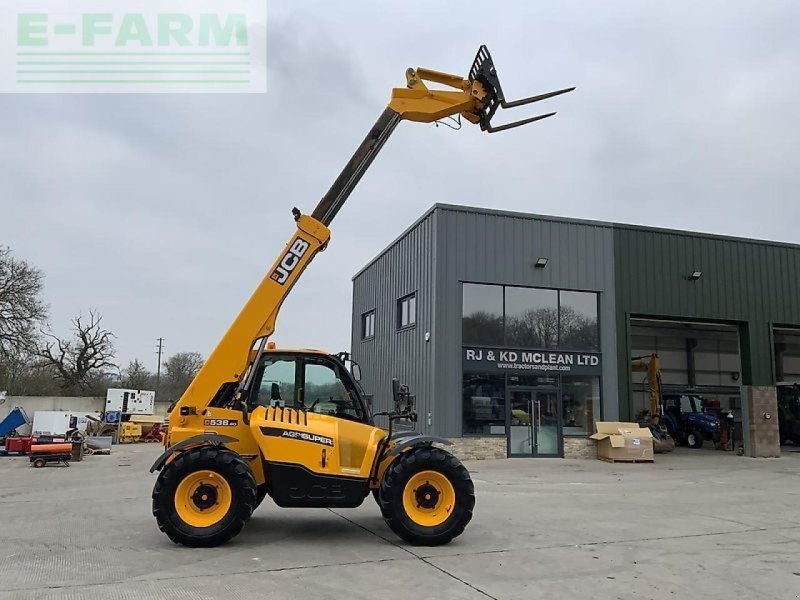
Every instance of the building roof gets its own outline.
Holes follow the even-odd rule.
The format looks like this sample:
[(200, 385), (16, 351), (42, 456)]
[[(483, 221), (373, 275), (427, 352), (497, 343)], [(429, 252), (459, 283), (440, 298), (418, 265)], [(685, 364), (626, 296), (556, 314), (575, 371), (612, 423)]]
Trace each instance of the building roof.
[(640, 225), (606, 221), (572, 218), (540, 214), (443, 203), (436, 203), (427, 210), (398, 236), (352, 276), (353, 281), (419, 225), (423, 221), (436, 211), (440, 210), (506, 217), (570, 224), (577, 224), (616, 229), (634, 230), (724, 241), (732, 241), (789, 248), (800, 250), (800, 244), (701, 232)]

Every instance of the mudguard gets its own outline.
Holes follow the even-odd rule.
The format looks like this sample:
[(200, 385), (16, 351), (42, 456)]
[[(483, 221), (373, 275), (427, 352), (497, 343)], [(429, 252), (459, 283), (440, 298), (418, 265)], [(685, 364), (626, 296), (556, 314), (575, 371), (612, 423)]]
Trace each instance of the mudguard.
[(172, 446), (161, 455), (158, 458), (151, 467), (149, 471), (151, 473), (162, 468), (170, 456), (177, 451), (183, 450), (191, 446), (202, 445), (221, 445), (238, 441), (237, 439), (227, 436), (215, 434), (203, 434), (188, 438)]
[(452, 445), (451, 441), (437, 436), (420, 434), (415, 432), (397, 432), (398, 435), (393, 434), (391, 439), (394, 443), (388, 455), (390, 456), (397, 455), (407, 448), (421, 444), (428, 444), (437, 443), (447, 445)]

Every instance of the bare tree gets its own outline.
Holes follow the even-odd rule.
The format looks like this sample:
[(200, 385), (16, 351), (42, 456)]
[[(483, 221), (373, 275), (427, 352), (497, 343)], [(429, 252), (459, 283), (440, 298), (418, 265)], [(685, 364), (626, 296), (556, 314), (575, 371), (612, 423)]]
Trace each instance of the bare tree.
[(180, 398), (183, 393), (192, 381), (203, 365), (204, 360), (201, 354), (196, 352), (180, 352), (166, 359), (163, 364), (163, 382), (162, 387), (165, 400), (172, 402)]
[(127, 367), (122, 371), (121, 384), (124, 388), (131, 389), (151, 389), (153, 386), (153, 374), (137, 359), (130, 361)]
[(546, 307), (526, 311), (516, 316), (508, 316), (506, 326), (506, 337), (509, 344), (521, 347), (540, 348), (555, 348), (558, 341), (558, 310), (553, 307)]
[(102, 327), (102, 315), (90, 309), (88, 322), (80, 315), (72, 319), (74, 337), (70, 339), (62, 339), (50, 332), (43, 332), (47, 338), (37, 352), (43, 366), (52, 367), (63, 393), (72, 393), (87, 390), (94, 387), (96, 380), (106, 378), (109, 369), (117, 368), (112, 358), (114, 358), (113, 333)]
[(45, 320), (47, 311), (45, 304), (40, 300), (43, 284), (43, 273), (25, 261), (14, 258), (9, 247), (0, 246), (0, 358), (5, 358), (32, 350), (35, 345), (38, 327)]

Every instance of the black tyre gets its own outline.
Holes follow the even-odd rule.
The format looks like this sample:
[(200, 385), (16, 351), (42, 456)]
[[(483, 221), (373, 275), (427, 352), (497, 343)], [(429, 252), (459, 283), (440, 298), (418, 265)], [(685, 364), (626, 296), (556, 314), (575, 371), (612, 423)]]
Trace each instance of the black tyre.
[(173, 542), (192, 547), (211, 547), (223, 544), (238, 534), (253, 512), (256, 502), (256, 482), (248, 465), (234, 452), (214, 446), (200, 446), (184, 452), (165, 466), (159, 475), (152, 494), (154, 515), (160, 528)]
[(34, 468), (40, 468), (45, 467), (46, 463), (45, 459), (39, 458), (38, 458), (33, 461), (33, 464)]
[(254, 508), (258, 508), (263, 501), (267, 495), (267, 484), (257, 485), (256, 492), (256, 500)]
[(691, 431), (687, 436), (686, 441), (689, 446), (696, 449), (702, 448), (703, 444), (703, 436), (701, 432), (697, 431)]
[(431, 546), (446, 544), (462, 533), (471, 519), (475, 501), (473, 484), (467, 470), (457, 458), (444, 450), (427, 445), (417, 447), (401, 455), (387, 469), (380, 487), (379, 504), (383, 516), (388, 526), (400, 537), (411, 544)]

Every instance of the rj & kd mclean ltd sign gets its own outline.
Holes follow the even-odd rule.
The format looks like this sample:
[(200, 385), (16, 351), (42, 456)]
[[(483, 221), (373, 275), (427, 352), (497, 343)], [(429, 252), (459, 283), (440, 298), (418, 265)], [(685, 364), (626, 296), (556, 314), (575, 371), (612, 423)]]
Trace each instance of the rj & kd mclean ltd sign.
[(516, 372), (522, 372), (559, 374), (594, 375), (601, 373), (601, 359), (599, 354), (582, 352), (546, 350), (526, 350), (474, 347), (464, 347), (463, 352), (463, 371)]

